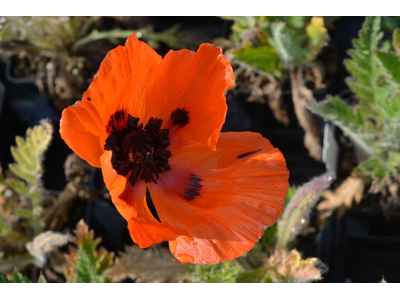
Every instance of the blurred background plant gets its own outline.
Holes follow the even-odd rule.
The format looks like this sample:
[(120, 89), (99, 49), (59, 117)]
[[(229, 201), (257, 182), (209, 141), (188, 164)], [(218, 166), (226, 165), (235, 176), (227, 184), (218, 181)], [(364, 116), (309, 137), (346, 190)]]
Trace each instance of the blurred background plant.
[(306, 100), (313, 100), (313, 93), (305, 87), (306, 76), (310, 78), (317, 90), (326, 87), (322, 82), (322, 72), (315, 60), (323, 47), (327, 45), (329, 38), (327, 31), (324, 25), (324, 18), (299, 16), (285, 17), (263, 17), (226, 17), (234, 22), (232, 28), (232, 39), (231, 43), (224, 42), (231, 48), (228, 52), (233, 56), (233, 61), (239, 64), (240, 68), (235, 71), (237, 77), (245, 77), (241, 80), (249, 81), (247, 77), (252, 77), (253, 72), (257, 74), (256, 78), (249, 96), (249, 101), (259, 101), (268, 103), (276, 119), (287, 127), (290, 123), (287, 110), (283, 102), (283, 91), (286, 80), (290, 82), (293, 103), (298, 122), (305, 131), (304, 143), (310, 154), (315, 160), (322, 160), (322, 143), (317, 119), (308, 111)]
[[(359, 38), (353, 40), (354, 48), (347, 53), (351, 56), (344, 63), (351, 76), (345, 80), (354, 94), (354, 98), (345, 100), (337, 96), (329, 96), (327, 100), (319, 103), (310, 101), (312, 110), (341, 128), (360, 149), (363, 155), (359, 158), (359, 163), (352, 174), (342, 183), (342, 187), (353, 186), (353, 196), (347, 194), (347, 207), (351, 207), (352, 200), (360, 201), (365, 187), (371, 182), (362, 175), (369, 175), (372, 180), (370, 191), (376, 193), (386, 189), (387, 194), (392, 194), (398, 202), (398, 197), (400, 157), (400, 71), (400, 32), (398, 28), (393, 31), (392, 44), (382, 40), (384, 34), (381, 30), (381, 17), (367, 17), (362, 29), (359, 33)], [(337, 192), (328, 194), (329, 201), (321, 204), (319, 208), (323, 211), (335, 209), (340, 202), (336, 201), (335, 195), (340, 191), (340, 186)]]
[[(133, 24), (134, 29), (111, 28), (102, 17), (86, 17), (82, 16), (68, 17), (5, 17), (0, 23), (0, 55), (9, 60), (13, 63), (11, 72), (13, 77), (32, 77), (43, 95), (53, 100), (59, 109), (67, 107), (79, 99), (91, 81), (106, 53), (122, 40), (126, 40), (131, 34), (136, 33), (139, 39), (145, 39), (150, 46), (157, 48), (163, 43), (172, 48), (185, 44), (197, 44), (193, 39), (179, 37), (176, 26), (158, 33), (154, 32), (151, 26), (147, 25), (144, 18), (137, 18)], [(124, 26), (124, 22), (130, 22), (129, 17), (115, 17), (114, 21)]]

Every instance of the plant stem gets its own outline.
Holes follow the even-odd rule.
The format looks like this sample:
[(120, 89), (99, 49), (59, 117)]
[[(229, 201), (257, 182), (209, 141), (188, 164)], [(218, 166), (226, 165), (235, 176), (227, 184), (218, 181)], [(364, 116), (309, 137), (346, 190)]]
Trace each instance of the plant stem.
[(122, 38), (126, 39), (127, 38), (131, 35), (135, 33), (137, 34), (138, 38), (141, 38), (146, 30), (148, 29), (129, 30), (125, 30), (115, 29), (114, 30), (102, 32), (98, 32), (94, 31), (90, 34), (78, 40), (73, 44), (72, 49), (73, 52), (76, 52), (77, 49), (83, 45), (91, 42), (103, 39), (111, 39)]

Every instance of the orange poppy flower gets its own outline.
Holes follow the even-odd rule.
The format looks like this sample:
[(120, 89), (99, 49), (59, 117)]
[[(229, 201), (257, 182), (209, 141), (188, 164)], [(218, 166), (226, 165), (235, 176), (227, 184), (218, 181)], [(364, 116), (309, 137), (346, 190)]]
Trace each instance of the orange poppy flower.
[[(202, 44), (196, 52), (187, 50), (171, 51), (162, 59), (152, 48), (132, 35), (125, 44), (109, 52), (81, 101), (63, 111), (60, 126), (61, 136), (73, 151), (93, 166), (101, 168), (105, 183), (120, 214), (126, 219), (131, 237), (142, 249), (163, 241), (169, 241), (171, 253), (182, 263), (217, 263), (235, 258), (250, 250), (263, 234), (266, 227), (273, 225), (281, 214), (285, 196), (288, 189), (288, 172), (283, 154), (258, 133), (244, 132), (220, 133), (227, 110), (224, 93), (234, 85), (234, 75), (229, 61), (215, 45)], [(145, 200), (148, 188), (160, 220), (154, 218)]]

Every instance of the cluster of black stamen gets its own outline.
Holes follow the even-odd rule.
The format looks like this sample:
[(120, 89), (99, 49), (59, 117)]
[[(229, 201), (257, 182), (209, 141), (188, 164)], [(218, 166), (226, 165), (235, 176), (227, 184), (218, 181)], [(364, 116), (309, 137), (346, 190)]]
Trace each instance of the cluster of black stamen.
[(151, 182), (157, 183), (160, 173), (167, 172), (171, 169), (168, 162), (172, 152), (166, 149), (170, 143), (168, 135), (170, 130), (161, 128), (162, 120), (155, 118), (150, 118), (146, 126), (142, 124), (138, 125), (140, 119), (133, 117), (121, 109), (111, 116), (107, 128), (109, 135), (105, 143), (104, 150), (112, 150), (112, 165), (119, 175), (129, 176), (129, 181), (133, 186), (139, 179), (145, 181), (146, 183)]

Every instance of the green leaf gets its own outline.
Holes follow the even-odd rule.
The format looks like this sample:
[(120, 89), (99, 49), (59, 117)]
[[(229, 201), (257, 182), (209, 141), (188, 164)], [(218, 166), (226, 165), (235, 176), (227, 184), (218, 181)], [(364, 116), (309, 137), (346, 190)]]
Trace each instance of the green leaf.
[(281, 76), (281, 68), (278, 54), (276, 52), (271, 46), (267, 45), (263, 45), (256, 47), (248, 43), (247, 45), (235, 51), (235, 57), (239, 60), (252, 67), (279, 77)]
[(396, 168), (398, 167), (398, 163), (400, 158), (398, 154), (393, 156), (392, 157), (393, 161), (387, 164), (378, 158), (376, 157), (372, 157), (363, 162), (356, 167), (355, 171), (357, 174), (370, 175), (373, 179), (373, 186), (372, 191), (376, 192), (380, 191), (383, 187), (387, 180), (390, 176), (397, 172)]
[(272, 36), (269, 40), (270, 45), (272, 45), (278, 54), (279, 54), (280, 58), (285, 65), (290, 65), (296, 62), (301, 61), (308, 51), (301, 46), (303, 42), (303, 37), (291, 31), (286, 28), (286, 24), (282, 22), (276, 22), (271, 25), (272, 32)]
[(393, 33), (393, 39), (392, 44), (394, 49), (397, 56), (400, 57), (400, 29), (395, 29)]
[(67, 282), (95, 282), (102, 283), (108, 281), (108, 277), (103, 273), (113, 265), (113, 261), (114, 253), (108, 253), (105, 249), (101, 247), (97, 249), (101, 239), (99, 238), (95, 239), (93, 231), (89, 229), (82, 219), (77, 225), (75, 232), (74, 230), (76, 236), (74, 242), (78, 248), (69, 246), (70, 254), (66, 256), (68, 264), (64, 266), (64, 273), (67, 279)]
[(32, 217), (32, 211), (30, 209), (18, 208), (16, 209), (15, 209), (14, 213), (20, 216), (21, 217), (25, 218), (29, 218)]
[(347, 81), (350, 87), (356, 94), (360, 98), (361, 102), (367, 104), (379, 101), (381, 100), (376, 93), (376, 88), (378, 85), (378, 81), (380, 73), (377, 60), (374, 54), (374, 52), (378, 50), (378, 45), (383, 35), (380, 31), (380, 17), (367, 17), (362, 29), (359, 33), (359, 39), (353, 40), (354, 49), (348, 51), (348, 53), (352, 58), (352, 60), (346, 60), (345, 63), (346, 67), (352, 75), (352, 79)]
[(400, 83), (400, 59), (395, 53), (391, 52), (387, 52), (387, 53), (379, 51), (376, 52), (377, 56), (388, 78), (396, 84), (399, 85)]
[[(32, 128), (28, 128), (25, 139), (18, 136), (16, 138), (17, 147), (11, 147), (11, 151), (16, 162), (9, 165), (11, 171), (21, 179), (8, 178), (5, 182), (9, 185), (19, 194), (24, 196), (30, 199), (32, 204), (32, 211), (41, 211), (40, 197), (42, 170), (42, 165), (44, 157), (44, 154), (48, 147), (52, 138), (53, 128), (49, 121), (43, 119), (40, 124)], [(41, 232), (43, 223), (39, 214), (30, 213), (26, 210), (19, 210), (20, 215), (28, 218), (28, 216), (32, 217), (32, 227), (33, 225), (35, 235), (37, 235)]]
[(195, 265), (189, 270), (189, 277), (188, 282), (197, 283), (232, 283), (236, 282), (236, 279), (241, 270), (241, 267), (237, 261), (233, 260), (234, 261), (227, 261), (222, 263), (216, 264), (205, 265), (201, 264)]
[(264, 267), (263, 267), (247, 272), (243, 272), (239, 274), (236, 280), (236, 282), (241, 283), (258, 283), (263, 282), (264, 279), (266, 275), (266, 271)]
[(44, 275), (41, 273), (38, 280), (38, 283), (47, 283), (47, 281)]
[(26, 197), (29, 197), (30, 195), (29, 187), (26, 184), (26, 183), (21, 180), (20, 180), (13, 178), (7, 178), (5, 181), (5, 183), (15, 190), (17, 193)]
[(1, 274), (0, 277), (0, 283), (11, 283), (13, 282), (9, 280), (6, 274)]
[(30, 283), (29, 279), (28, 279), (19, 272), (19, 271), (15, 269), (13, 275), (13, 281), (11, 282), (16, 283)]

